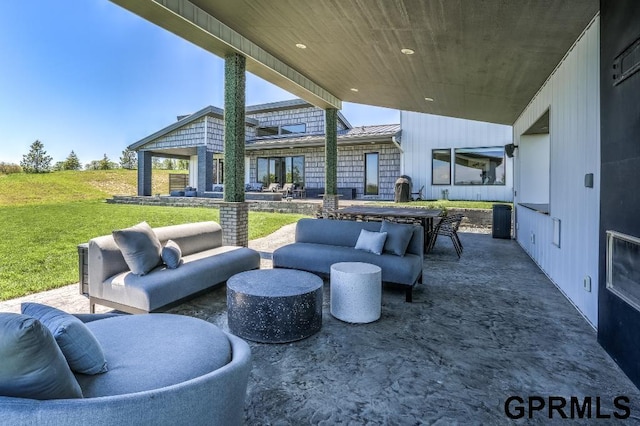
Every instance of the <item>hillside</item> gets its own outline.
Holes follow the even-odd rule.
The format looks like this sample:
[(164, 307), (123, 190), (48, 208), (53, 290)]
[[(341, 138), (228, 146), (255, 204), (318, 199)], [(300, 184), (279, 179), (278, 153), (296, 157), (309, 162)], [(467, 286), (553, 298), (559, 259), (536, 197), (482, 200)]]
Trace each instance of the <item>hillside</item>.
[[(108, 198), (114, 195), (135, 195), (137, 191), (137, 170), (130, 170), (119, 169), (99, 171), (90, 170), (86, 171), (64, 171), (41, 174), (27, 174), (21, 173), (6, 175), (0, 175), (0, 206), (19, 205), (50, 204), (84, 200), (100, 200)], [(179, 173), (179, 171), (153, 170), (153, 193), (168, 194), (168, 181), (170, 173)]]

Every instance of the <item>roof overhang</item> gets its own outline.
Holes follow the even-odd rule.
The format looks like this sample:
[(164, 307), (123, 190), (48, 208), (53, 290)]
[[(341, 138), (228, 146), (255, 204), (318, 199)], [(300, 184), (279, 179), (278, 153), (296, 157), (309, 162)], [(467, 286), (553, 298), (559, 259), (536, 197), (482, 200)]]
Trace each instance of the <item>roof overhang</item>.
[[(148, 20), (221, 57), (233, 52), (246, 56), (248, 71), (319, 107), (340, 109), (343, 101), (512, 125), (600, 9), (598, 0), (396, 0), (392, 1), (236, 0), (111, 0)], [(415, 53), (408, 55), (401, 53), (401, 49), (411, 49)], [(306, 44), (306, 49), (297, 49), (296, 44)]]

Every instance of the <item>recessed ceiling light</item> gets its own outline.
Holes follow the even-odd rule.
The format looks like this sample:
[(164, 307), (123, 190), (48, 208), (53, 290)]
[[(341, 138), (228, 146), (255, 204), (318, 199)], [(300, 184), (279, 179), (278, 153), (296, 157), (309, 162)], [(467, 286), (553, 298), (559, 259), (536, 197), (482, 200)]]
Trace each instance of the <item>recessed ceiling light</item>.
[(357, 92), (360, 90), (356, 88), (354, 88), (349, 89), (353, 92)]
[(424, 97), (425, 101), (432, 102), (434, 102), (434, 99), (430, 97), (425, 97), (425, 99)]
[(306, 49), (307, 47), (306, 45), (301, 43), (297, 43), (295, 46), (300, 49)]
[(411, 49), (407, 48), (403, 48), (402, 50), (401, 48), (401, 53), (405, 54), (406, 55), (411, 55), (415, 53), (415, 51)]

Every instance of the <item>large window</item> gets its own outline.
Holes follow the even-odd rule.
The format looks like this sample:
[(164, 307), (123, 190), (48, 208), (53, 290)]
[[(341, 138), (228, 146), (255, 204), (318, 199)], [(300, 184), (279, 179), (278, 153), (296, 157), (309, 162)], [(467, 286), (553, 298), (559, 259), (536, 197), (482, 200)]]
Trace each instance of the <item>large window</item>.
[(451, 149), (434, 149), (432, 152), (432, 185), (451, 185)]
[(503, 145), (498, 147), (470, 148), (463, 148), (455, 149), (454, 176), (456, 185), (505, 185), (505, 154)]
[(277, 183), (281, 184), (288, 183), (293, 183), (300, 187), (304, 187), (304, 156), (297, 156), (293, 157), (259, 157), (257, 160), (257, 180), (262, 183), (265, 187), (273, 183)]
[(306, 124), (301, 123), (299, 124), (294, 124), (278, 126), (270, 126), (258, 127), (257, 132), (258, 137), (266, 136), (285, 135), (301, 133), (306, 133)]
[(379, 195), (379, 153), (365, 153), (365, 195)]

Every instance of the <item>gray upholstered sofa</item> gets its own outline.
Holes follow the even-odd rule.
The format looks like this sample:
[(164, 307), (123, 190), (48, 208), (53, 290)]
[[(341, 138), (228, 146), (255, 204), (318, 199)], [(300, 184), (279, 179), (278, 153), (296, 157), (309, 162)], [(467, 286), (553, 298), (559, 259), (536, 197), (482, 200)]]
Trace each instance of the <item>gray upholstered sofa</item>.
[(379, 255), (354, 248), (362, 230), (379, 232), (381, 228), (381, 222), (364, 222), (322, 219), (300, 219), (296, 225), (295, 242), (277, 249), (273, 254), (273, 268), (287, 268), (303, 270), (326, 275), (330, 274), (331, 265), (338, 262), (364, 262), (378, 265), (382, 270), (382, 282), (398, 284), (406, 287), (406, 302), (412, 302), (412, 291), (415, 284), (421, 282), (424, 251), (424, 232), (421, 226), (405, 224), (396, 226), (411, 227), (413, 233), (403, 257), (386, 252)]
[(137, 313), (144, 313), (164, 310), (184, 300), (206, 291), (218, 284), (223, 283), (233, 275), (247, 270), (258, 269), (260, 265), (259, 253), (246, 247), (222, 246), (222, 229), (218, 223), (210, 221), (161, 227), (153, 229), (162, 246), (170, 239), (178, 244), (181, 250), (183, 264), (173, 270), (163, 265), (158, 266), (147, 274), (139, 275), (132, 273), (112, 235), (98, 237), (89, 240), (88, 257), (88, 282), (90, 306), (91, 312), (95, 312), (95, 304), (107, 306), (124, 312)]
[[(82, 392), (82, 398), (46, 399), (31, 399), (27, 397), (0, 396), (0, 423), (8, 425), (96, 425), (241, 425), (244, 417), (244, 403), (251, 366), (251, 350), (246, 342), (203, 320), (185, 316), (166, 314), (134, 315), (86, 314), (78, 315), (102, 346), (108, 367), (108, 372), (94, 375), (72, 373), (67, 369), (66, 374), (76, 378)], [(16, 314), (1, 313), (0, 318), (4, 332), (9, 334), (24, 353), (38, 352), (36, 348), (23, 347), (36, 338), (28, 331), (34, 327), (29, 317)], [(3, 360), (0, 372), (7, 376), (7, 361)], [(12, 332), (6, 328), (11, 322), (18, 323)], [(0, 350), (7, 354), (5, 347)], [(8, 394), (4, 385), (4, 395)]]

